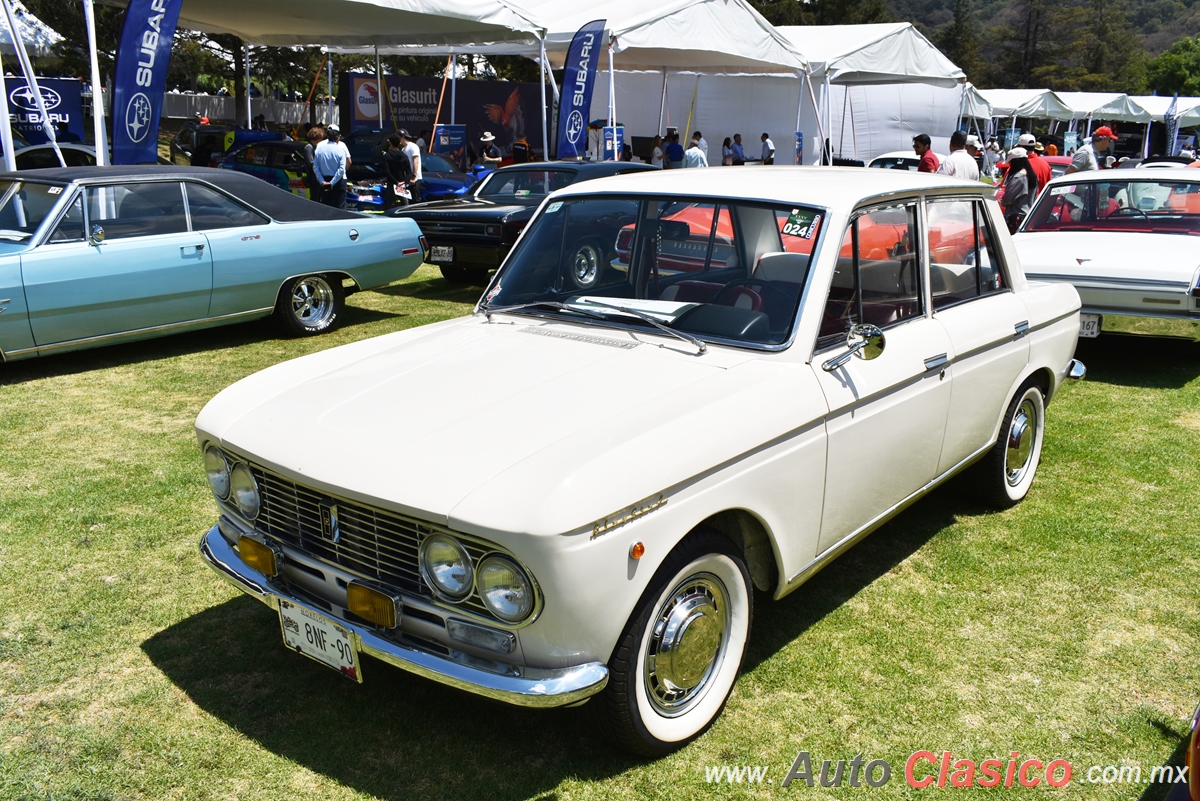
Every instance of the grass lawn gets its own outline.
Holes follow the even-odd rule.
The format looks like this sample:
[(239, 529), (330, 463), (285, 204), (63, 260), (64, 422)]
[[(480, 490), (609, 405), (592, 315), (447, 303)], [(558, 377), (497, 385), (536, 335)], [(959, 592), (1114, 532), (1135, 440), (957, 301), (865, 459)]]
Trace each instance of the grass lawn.
[[(987, 513), (952, 482), (868, 538), (781, 603), (759, 597), (747, 664), (725, 713), (709, 734), (674, 756), (646, 764), (614, 752), (599, 738), (587, 709), (525, 711), (460, 693), (365, 658), (362, 686), (283, 648), (275, 613), (224, 584), (201, 562), (196, 545), (216, 517), (192, 429), (197, 412), (220, 388), (282, 359), (468, 312), (477, 292), (451, 289), (431, 267), (402, 283), (351, 297), (343, 329), (312, 340), (283, 340), (266, 321), (0, 366), (0, 799), (260, 799), (964, 798), (962, 790), (908, 787), (903, 764), (915, 750), (952, 751), (955, 759), (1069, 759), (1075, 771), (1067, 787), (992, 791), (1035, 798), (1160, 799), (1166, 789), (1147, 785), (1152, 766), (1180, 763), (1188, 718), (1200, 696), (1200, 345), (1103, 337), (1081, 347), (1089, 380), (1067, 387), (1048, 409), (1049, 428), (1040, 473), (1028, 501), (1005, 513)], [(814, 760), (887, 760), (892, 779), (880, 788), (780, 786), (801, 749)], [(766, 766), (763, 783), (706, 782), (706, 767)], [(1139, 766), (1142, 780), (1127, 784), (1086, 784), (1090, 766)], [(318, 444), (333, 430), (296, 432)]]

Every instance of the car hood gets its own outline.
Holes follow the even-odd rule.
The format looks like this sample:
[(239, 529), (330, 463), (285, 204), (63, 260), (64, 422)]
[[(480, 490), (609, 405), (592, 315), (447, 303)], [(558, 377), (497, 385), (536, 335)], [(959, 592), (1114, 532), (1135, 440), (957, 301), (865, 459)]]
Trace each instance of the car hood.
[(410, 217), (420, 222), (457, 221), (455, 222), (478, 220), (496, 221), (518, 213), (529, 215), (536, 209), (536, 204), (503, 204), (471, 199), (436, 201), (415, 206), (395, 213), (394, 216)]
[[(808, 366), (732, 348), (711, 347), (701, 356), (690, 343), (610, 329), (507, 316), (464, 318), (360, 342), (277, 365), (234, 384), (210, 401), (197, 420), (198, 436), (324, 492), (393, 510), (481, 536), (507, 531), (550, 535), (574, 531), (760, 447), (795, 428), (799, 401), (812, 387)], [(775, 412), (760, 402), (763, 397), (795, 397), (797, 406)]]
[(1095, 281), (1102, 282), (1113, 279), (1165, 284), (1186, 283), (1193, 286), (1200, 263), (1195, 237), (1182, 234), (1170, 234), (1107, 232), (1072, 232), (1020, 233), (1013, 238), (1024, 271), (1031, 280), (1048, 279)]

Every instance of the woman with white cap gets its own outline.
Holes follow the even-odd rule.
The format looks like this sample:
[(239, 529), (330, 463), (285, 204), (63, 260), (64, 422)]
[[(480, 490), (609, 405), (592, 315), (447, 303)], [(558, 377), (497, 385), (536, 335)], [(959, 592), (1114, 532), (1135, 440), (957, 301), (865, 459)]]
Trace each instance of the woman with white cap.
[(1011, 149), (1008, 153), (1009, 158), (1007, 176), (1004, 183), (1003, 210), (1010, 233), (1014, 233), (1030, 210), (1039, 190), (1038, 179), (1029, 161), (1027, 149), (1018, 146)]

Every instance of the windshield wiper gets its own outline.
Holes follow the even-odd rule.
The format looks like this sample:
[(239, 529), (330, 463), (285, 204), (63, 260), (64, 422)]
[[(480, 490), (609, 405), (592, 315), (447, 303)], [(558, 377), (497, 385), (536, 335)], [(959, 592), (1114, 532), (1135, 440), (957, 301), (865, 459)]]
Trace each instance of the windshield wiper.
[[(691, 335), (673, 329), (645, 313), (619, 305), (607, 304), (589, 300), (588, 305), (609, 309), (633, 316), (646, 322), (665, 333), (695, 346), (700, 354), (707, 352), (707, 345), (701, 340)], [(527, 303), (492, 308), (485, 305), (482, 309), (484, 316), (490, 321), (492, 313), (503, 313), (538, 307), (559, 309), (579, 313), (590, 318), (606, 322), (612, 322), (610, 317), (579, 306), (555, 301), (536, 301)]]

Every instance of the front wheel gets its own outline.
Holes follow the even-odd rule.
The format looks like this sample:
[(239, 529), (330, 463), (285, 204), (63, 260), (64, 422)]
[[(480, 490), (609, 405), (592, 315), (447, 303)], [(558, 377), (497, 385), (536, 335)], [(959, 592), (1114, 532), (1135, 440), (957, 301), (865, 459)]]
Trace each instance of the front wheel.
[(1009, 508), (1021, 501), (1028, 493), (1039, 465), (1044, 436), (1045, 405), (1041, 388), (1031, 378), (1018, 389), (1006, 413), (996, 443), (975, 469), (976, 484), (982, 500), (996, 508)]
[(713, 530), (700, 529), (684, 540), (660, 567), (626, 627), (610, 661), (610, 679), (599, 704), (605, 722), (618, 747), (644, 757), (657, 757), (677, 750), (707, 730), (722, 711), (737, 678), (749, 636), (753, 600), (749, 575), (742, 557), (728, 539)]
[(339, 322), (343, 311), (345, 294), (340, 278), (323, 275), (307, 275), (292, 279), (284, 285), (277, 300), (275, 318), (280, 327), (287, 333), (297, 336), (312, 336), (332, 330)]

